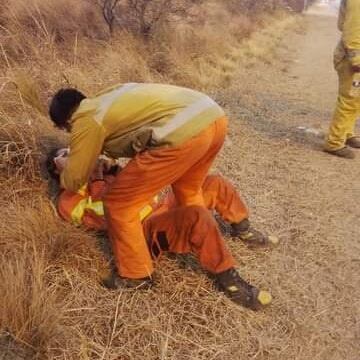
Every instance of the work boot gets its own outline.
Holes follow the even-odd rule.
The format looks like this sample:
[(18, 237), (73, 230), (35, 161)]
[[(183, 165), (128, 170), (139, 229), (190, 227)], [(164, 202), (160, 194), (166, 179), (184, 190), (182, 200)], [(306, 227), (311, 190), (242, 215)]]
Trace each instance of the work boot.
[(241, 278), (239, 274), (235, 268), (232, 268), (221, 273), (215, 275), (215, 284), (217, 288), (221, 291), (231, 300), (238, 304), (253, 310), (258, 310), (270, 304), (272, 300), (271, 294), (269, 292), (257, 289), (257, 288), (251, 285)]
[(107, 278), (102, 280), (102, 285), (109, 289), (115, 290), (116, 289), (127, 289), (146, 290), (151, 288), (154, 284), (153, 278), (147, 277), (139, 279), (134, 279), (122, 277), (116, 274), (113, 274), (108, 277)]
[(269, 236), (265, 235), (258, 231), (252, 228), (248, 219), (245, 219), (239, 223), (235, 223), (231, 224), (232, 230), (232, 236), (241, 240), (245, 243), (250, 246), (260, 246), (264, 247), (269, 246), (275, 246), (279, 244), (279, 239), (275, 236)]
[(340, 149), (334, 150), (325, 149), (324, 151), (330, 154), (340, 157), (348, 159), (354, 159), (355, 157), (355, 153), (348, 147), (346, 146)]
[(360, 147), (360, 137), (356, 136), (355, 136), (353, 137), (352, 137), (346, 140), (346, 145), (352, 147), (352, 148), (356, 148), (359, 149)]

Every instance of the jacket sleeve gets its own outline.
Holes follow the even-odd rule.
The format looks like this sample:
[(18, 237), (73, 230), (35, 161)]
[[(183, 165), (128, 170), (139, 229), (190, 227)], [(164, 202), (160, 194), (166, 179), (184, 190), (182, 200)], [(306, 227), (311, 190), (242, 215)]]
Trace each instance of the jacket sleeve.
[(105, 131), (102, 125), (98, 124), (93, 118), (84, 116), (75, 120), (71, 129), (70, 150), (69, 156), (64, 170), (61, 175), (61, 186), (67, 190), (77, 192), (84, 184), (88, 183), (88, 179), (95, 166), (97, 160), (101, 152), (105, 136)]
[(355, 66), (360, 66), (360, 0), (347, 0), (346, 2), (345, 15), (343, 27), (343, 42), (347, 52), (350, 62)]
[(65, 190), (63, 190), (60, 195), (57, 202), (57, 208), (58, 212), (62, 219), (63, 219), (68, 222), (72, 223), (73, 221), (72, 216), (72, 212), (76, 205), (86, 198), (86, 196), (81, 194)]

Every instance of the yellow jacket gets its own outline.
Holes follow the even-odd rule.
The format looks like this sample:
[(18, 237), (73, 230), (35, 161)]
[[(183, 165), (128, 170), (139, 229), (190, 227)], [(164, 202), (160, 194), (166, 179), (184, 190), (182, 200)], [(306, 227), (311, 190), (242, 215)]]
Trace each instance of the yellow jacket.
[(337, 65), (344, 57), (348, 58), (352, 65), (360, 66), (360, 0), (342, 0), (340, 8), (339, 16), (338, 25), (339, 30), (342, 31), (342, 38), (340, 43), (337, 48), (335, 55), (335, 65)]
[(218, 118), (224, 116), (224, 112), (219, 105), (206, 95), (196, 91), (175, 86), (159, 84), (128, 83), (114, 87), (99, 94), (95, 97), (84, 99), (71, 119), (71, 129), (70, 152), (66, 166), (61, 176), (61, 184), (66, 190), (76, 191), (86, 183), (100, 153), (104, 153), (112, 158), (125, 157), (132, 157), (137, 153), (146, 149), (164, 146), (176, 146), (195, 136)]

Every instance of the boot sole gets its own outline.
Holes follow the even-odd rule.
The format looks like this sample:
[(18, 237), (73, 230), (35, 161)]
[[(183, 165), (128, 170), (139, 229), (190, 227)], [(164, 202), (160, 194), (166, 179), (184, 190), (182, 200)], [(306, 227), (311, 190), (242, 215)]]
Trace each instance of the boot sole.
[(355, 153), (353, 153), (353, 151), (349, 149), (349, 150), (346, 154), (340, 151), (344, 149), (334, 150), (329, 150), (325, 149), (324, 152), (338, 157), (340, 158), (347, 159), (354, 159), (355, 157)]

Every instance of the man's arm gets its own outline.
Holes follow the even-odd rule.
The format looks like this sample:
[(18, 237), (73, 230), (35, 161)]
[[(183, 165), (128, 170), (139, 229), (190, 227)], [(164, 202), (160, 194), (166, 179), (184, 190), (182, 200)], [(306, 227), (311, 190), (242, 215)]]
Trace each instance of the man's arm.
[(343, 27), (343, 42), (347, 52), (350, 61), (354, 68), (359, 68), (360, 72), (360, 0), (347, 0), (346, 3), (344, 24)]
[(89, 117), (82, 117), (77, 119), (76, 119), (71, 130), (70, 153), (64, 170), (61, 175), (61, 184), (63, 188), (76, 192), (85, 184), (88, 182), (89, 177), (95, 166), (102, 149), (105, 136), (105, 129), (93, 119)]

